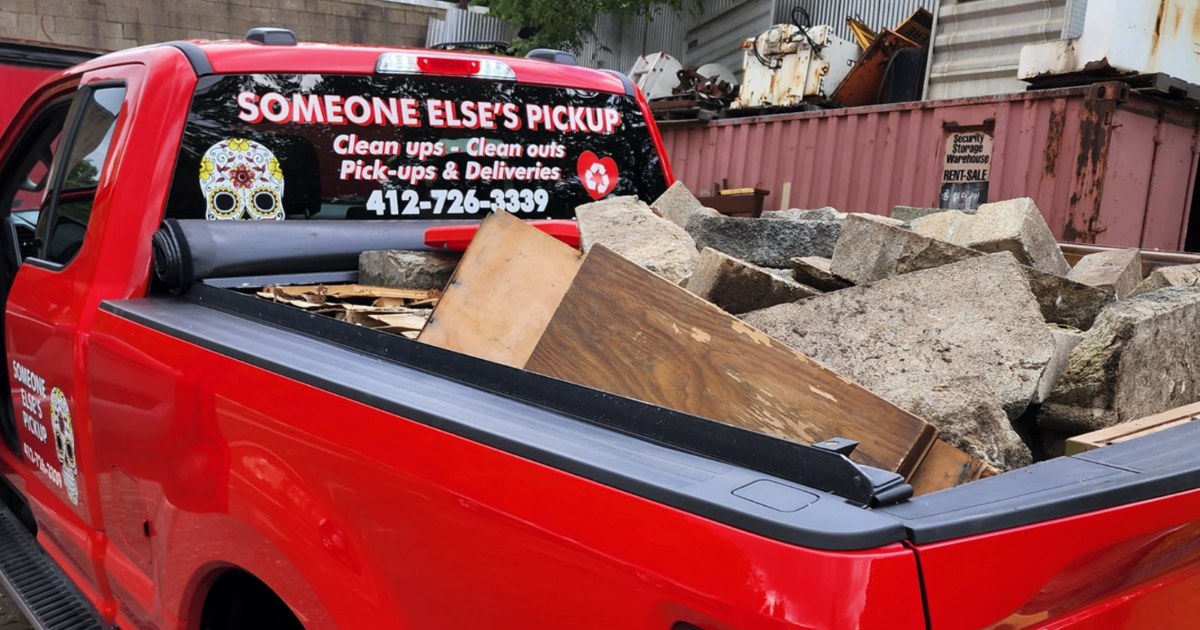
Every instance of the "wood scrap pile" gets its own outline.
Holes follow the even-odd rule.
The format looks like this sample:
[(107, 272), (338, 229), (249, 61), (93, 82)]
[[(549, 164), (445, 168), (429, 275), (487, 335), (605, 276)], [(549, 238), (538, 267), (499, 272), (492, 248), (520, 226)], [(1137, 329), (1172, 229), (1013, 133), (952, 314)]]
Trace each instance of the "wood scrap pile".
[(414, 340), (424, 327), (441, 295), (441, 291), (434, 289), (402, 289), (354, 284), (338, 285), (325, 285), (293, 286), (269, 286), (257, 291), (257, 296), (274, 302), (287, 304), (313, 313), (330, 316), (342, 321), (404, 336)]

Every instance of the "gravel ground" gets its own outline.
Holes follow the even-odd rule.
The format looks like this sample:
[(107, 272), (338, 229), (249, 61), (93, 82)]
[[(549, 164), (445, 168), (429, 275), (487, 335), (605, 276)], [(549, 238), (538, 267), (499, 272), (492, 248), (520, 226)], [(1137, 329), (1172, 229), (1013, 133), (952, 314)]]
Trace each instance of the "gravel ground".
[(6, 589), (0, 588), (0, 630), (33, 630), (31, 626), (15, 604), (9, 597)]

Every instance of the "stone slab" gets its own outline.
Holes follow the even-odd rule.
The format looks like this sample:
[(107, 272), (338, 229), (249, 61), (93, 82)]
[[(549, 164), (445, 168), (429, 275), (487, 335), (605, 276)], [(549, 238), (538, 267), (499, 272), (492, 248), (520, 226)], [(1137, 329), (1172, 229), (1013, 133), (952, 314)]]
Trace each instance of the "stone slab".
[(1200, 285), (1200, 263), (1190, 265), (1176, 265), (1157, 268), (1148, 276), (1132, 291), (1125, 297), (1132, 297), (1164, 288), (1174, 286), (1185, 286)]
[[(947, 211), (946, 209), (938, 208), (924, 208), (898, 205), (893, 207), (891, 217), (905, 223), (909, 223), (914, 220), (930, 215)], [(965, 211), (969, 214), (973, 214), (975, 210)]]
[(595, 244), (602, 244), (624, 257), (674, 283), (686, 280), (691, 273), (698, 255), (695, 243), (685, 230), (673, 222), (653, 213), (647, 205), (634, 196), (623, 196), (581, 205), (576, 210), (582, 248), (586, 254)]
[(1073, 351), (1083, 338), (1083, 334), (1078, 331), (1065, 329), (1055, 326), (1050, 326), (1049, 329), (1055, 341), (1055, 350), (1053, 356), (1047, 365), (1038, 384), (1037, 392), (1032, 402), (1040, 404), (1045, 401), (1066, 369)]
[(785, 277), (779, 277), (767, 270), (736, 259), (707, 247), (701, 253), (695, 269), (687, 284), (687, 289), (696, 295), (716, 305), (730, 314), (739, 314), (783, 303), (796, 301), (820, 294), (817, 290)]
[(1194, 402), (1200, 392), (1200, 339), (1195, 333), (1196, 322), (1200, 320), (1200, 286), (1166, 288), (1116, 302), (1105, 309), (1072, 353), (1066, 370), (1042, 406), (1037, 423), (1043, 428), (1075, 434), (1090, 432)]
[(393, 288), (427, 290), (432, 289), (442, 290), (451, 279), (462, 257), (460, 252), (439, 252), (392, 250), (362, 252), (359, 259), (359, 284)]
[(719, 212), (713, 209), (703, 206), (681, 181), (677, 181), (650, 205), (651, 210), (656, 214), (674, 223), (680, 227), (685, 227), (689, 218), (695, 214), (711, 216), (721, 216)]
[(987, 253), (1011, 251), (1019, 262), (1058, 275), (1066, 275), (1070, 269), (1048, 225), (1032, 200), (1026, 197), (999, 202), (982, 204), (973, 215), (957, 211), (949, 211), (933, 214), (911, 221), (911, 229), (920, 234)]
[(695, 215), (688, 221), (687, 230), (699, 248), (709, 247), (750, 263), (765, 267), (790, 268), (790, 258), (808, 256), (830, 256), (841, 232), (843, 221), (825, 220), (760, 219), (722, 216), (717, 217)]
[(979, 252), (915, 233), (908, 230), (858, 215), (847, 216), (832, 256), (831, 273), (855, 284), (865, 284), (896, 276), (982, 256)]
[(1101, 311), (1115, 300), (1114, 294), (1105, 288), (1086, 285), (1061, 276), (1022, 265), (1022, 269), (1032, 291), (1036, 297), (1046, 322), (1069, 326), (1082, 330), (1089, 329)]
[(1141, 258), (1138, 249), (1119, 249), (1090, 254), (1080, 259), (1067, 275), (1069, 279), (1087, 285), (1112, 291), (1117, 299), (1122, 299), (1127, 295), (1142, 281), (1141, 272)]
[(802, 284), (819, 290), (823, 292), (839, 290), (853, 285), (849, 282), (836, 276), (831, 271), (831, 259), (819, 257), (798, 257), (791, 260), (792, 266), (791, 275), (793, 279)]
[[(1033, 399), (1044, 369), (1053, 356), (1056, 345), (1013, 255), (1003, 252), (898, 276), (867, 286), (858, 286), (745, 314), (744, 321), (911, 412), (919, 408), (925, 419), (939, 427), (953, 427), (962, 436), (969, 432), (961, 424), (967, 417), (988, 434), (946, 441), (998, 467), (1006, 468), (1027, 460), (1015, 446), (1019, 441), (1012, 429), (994, 421), (997, 408), (1010, 420), (1019, 416)], [(952, 391), (971, 383), (972, 393)]]
[(777, 211), (764, 211), (761, 218), (778, 219), (807, 220), (841, 220), (845, 218), (846, 214), (839, 211), (835, 208), (827, 206), (819, 209), (804, 209), (792, 208), (787, 210)]

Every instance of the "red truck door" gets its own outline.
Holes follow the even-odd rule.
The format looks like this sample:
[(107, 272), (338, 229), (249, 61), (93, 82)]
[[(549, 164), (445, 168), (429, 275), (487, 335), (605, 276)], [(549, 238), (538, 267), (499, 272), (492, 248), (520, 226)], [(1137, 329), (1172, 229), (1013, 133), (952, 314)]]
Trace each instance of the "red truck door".
[(20, 419), (16, 423), (19, 451), (26, 467), (27, 493), (39, 525), (39, 538), (51, 552), (65, 555), (58, 562), (86, 589), (92, 587), (102, 599), (109, 595), (103, 573), (104, 535), (97, 535), (101, 518), (87, 404), (85, 354), (87, 334), (100, 299), (129, 297), (105, 280), (96, 234), (105, 222), (114, 158), (122, 152), (126, 99), (141, 76), (141, 66), (128, 65), (86, 73), (70, 103), (37, 213), (35, 237), (19, 266), (6, 303), (5, 342), (14, 402)]

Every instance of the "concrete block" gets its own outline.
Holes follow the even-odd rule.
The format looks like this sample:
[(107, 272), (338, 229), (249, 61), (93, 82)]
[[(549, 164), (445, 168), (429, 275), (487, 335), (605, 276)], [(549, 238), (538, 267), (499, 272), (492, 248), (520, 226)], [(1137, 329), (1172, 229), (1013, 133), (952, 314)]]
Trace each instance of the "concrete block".
[(695, 214), (718, 217), (722, 215), (717, 211), (703, 206), (682, 182), (678, 181), (666, 191), (650, 205), (651, 210), (657, 215), (669, 220), (682, 228), (686, 227), (688, 219)]
[(1069, 326), (1082, 330), (1089, 329), (1101, 311), (1115, 300), (1114, 294), (1105, 288), (1086, 285), (1061, 276), (1022, 265), (1022, 270), (1025, 274), (1031, 290), (1037, 299), (1046, 322)]
[(1148, 276), (1132, 291), (1125, 297), (1132, 297), (1164, 288), (1174, 286), (1187, 286), (1200, 285), (1200, 263), (1190, 265), (1176, 265), (1157, 268)]
[(973, 216), (956, 210), (927, 215), (911, 222), (913, 231), (926, 236), (987, 253), (1011, 251), (1019, 262), (1058, 275), (1066, 275), (1070, 270), (1049, 227), (1031, 199), (1021, 198), (981, 205)]
[(856, 284), (865, 284), (907, 273), (923, 270), (982, 256), (979, 252), (958, 246), (858, 215), (847, 216), (832, 256), (831, 269), (832, 274)]
[(395, 288), (424, 290), (433, 289), (442, 290), (448, 284), (456, 269), (462, 253), (454, 252), (439, 252), (387, 250), (362, 252), (359, 261), (359, 284)]
[(1096, 430), (1194, 402), (1200, 397), (1200, 336), (1195, 335), (1195, 322), (1200, 320), (1200, 286), (1166, 288), (1116, 302), (1105, 309), (1072, 353), (1066, 370), (1042, 406), (1037, 423), (1043, 428), (1077, 434)]
[(1019, 417), (1033, 399), (1046, 366), (1054, 356), (1056, 343), (1013, 255), (1004, 252), (897, 276), (866, 286), (858, 286), (742, 315), (742, 320), (909, 411), (958, 436), (949, 442), (996, 466), (1008, 469), (1028, 461), (1028, 453), (1009, 424), (998, 421), (997, 408), (1010, 420)]
[(1049, 330), (1055, 341), (1055, 350), (1053, 356), (1045, 369), (1039, 382), (1033, 402), (1039, 404), (1045, 401), (1066, 369), (1071, 355), (1073, 351), (1083, 338), (1083, 334), (1078, 331), (1070, 330), (1051, 325)]
[(1089, 254), (1080, 259), (1067, 275), (1069, 279), (1087, 285), (1112, 291), (1117, 299), (1122, 299), (1134, 289), (1141, 281), (1141, 259), (1138, 249), (1120, 249)]
[(583, 251), (588, 252), (594, 244), (600, 243), (624, 257), (670, 281), (678, 284), (691, 274), (698, 255), (696, 244), (684, 229), (672, 222), (653, 213), (647, 205), (634, 196), (612, 198), (582, 205), (576, 208), (576, 213)]
[(848, 216), (855, 216), (896, 227), (902, 227), (908, 230), (908, 224), (901, 220), (891, 217), (869, 213), (848, 213)]
[(834, 220), (799, 220), (781, 219), (771, 220), (722, 216), (716, 217), (695, 215), (688, 221), (687, 230), (699, 248), (709, 247), (750, 263), (766, 267), (779, 268), (790, 267), (790, 258), (809, 256), (830, 256), (841, 232), (842, 222)]
[(801, 284), (789, 278), (781, 278), (762, 268), (733, 258), (710, 248), (706, 248), (701, 253), (693, 273), (687, 284), (687, 289), (696, 295), (735, 315), (776, 305), (808, 298), (821, 293), (815, 289)]
[(853, 285), (849, 282), (836, 276), (831, 271), (831, 262), (830, 258), (814, 257), (800, 257), (791, 259), (792, 266), (791, 275), (793, 279), (800, 283), (822, 291), (836, 291)]

